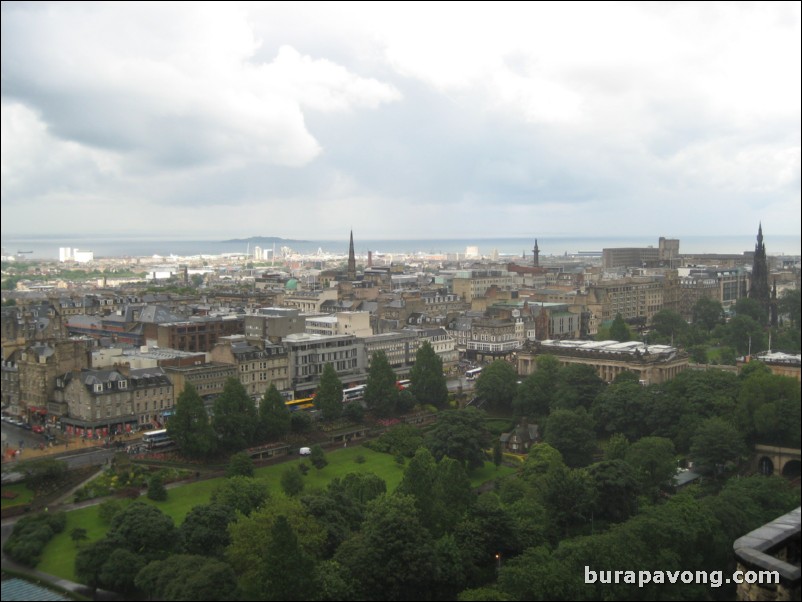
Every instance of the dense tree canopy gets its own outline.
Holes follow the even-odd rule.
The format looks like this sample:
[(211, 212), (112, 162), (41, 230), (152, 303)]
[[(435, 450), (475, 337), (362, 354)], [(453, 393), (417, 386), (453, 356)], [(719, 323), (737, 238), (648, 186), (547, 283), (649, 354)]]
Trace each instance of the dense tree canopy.
[(259, 408), (259, 439), (262, 441), (273, 441), (282, 437), (290, 431), (290, 424), (291, 418), (290, 413), (281, 395), (272, 382), (271, 385), (265, 393), (260, 401)]
[(615, 316), (615, 318), (610, 327), (610, 339), (621, 342), (625, 342), (631, 340), (631, 331), (620, 313)]
[(682, 316), (678, 312), (668, 309), (664, 309), (657, 312), (652, 318), (651, 326), (652, 332), (649, 338), (650, 342), (656, 343), (660, 342), (672, 344), (678, 344), (683, 338), (688, 329), (688, 324)]
[(415, 363), (410, 373), (411, 386), (410, 390), (418, 404), (432, 404), (439, 408), (445, 408), (448, 402), (448, 391), (443, 369), (442, 359), (438, 356), (429, 342), (425, 340), (416, 353)]
[(269, 498), (267, 487), (263, 480), (241, 476), (233, 476), (220, 483), (213, 491), (211, 497), (211, 503), (219, 504), (248, 516), (254, 510), (262, 506)]
[(434, 544), (429, 533), (420, 522), (418, 512), (412, 497), (403, 495), (393, 495), (378, 498), (370, 503), (360, 534), (345, 542), (338, 551), (334, 558), (346, 568), (359, 585), (356, 599), (380, 600), (425, 600), (430, 598), (430, 591), (436, 572)]
[(692, 309), (692, 321), (694, 325), (699, 327), (708, 332), (712, 331), (714, 327), (723, 322), (723, 308), (721, 303), (708, 297), (701, 297), (694, 305)]
[(233, 508), (219, 504), (206, 504), (196, 506), (192, 508), (178, 529), (179, 545), (183, 553), (221, 558), (230, 541), (227, 525), (235, 519), (235, 512)]
[(536, 370), (523, 381), (517, 389), (513, 405), (516, 414), (532, 417), (546, 417), (550, 411), (551, 401), (557, 387), (560, 368), (557, 358), (552, 355), (541, 355), (536, 358)]
[(343, 386), (332, 364), (328, 362), (324, 368), (316, 394), (314, 402), (317, 409), (321, 411), (323, 419), (328, 421), (336, 419), (341, 416), (343, 408)]
[(559, 371), (558, 375), (557, 390), (552, 405), (552, 409), (567, 409), (571, 410), (579, 408), (590, 409), (594, 401), (605, 386), (594, 367), (586, 364), (570, 364)]
[(207, 459), (214, 455), (217, 450), (218, 441), (210, 422), (202, 400), (194, 386), (188, 382), (177, 399), (175, 412), (167, 424), (168, 433), (180, 448), (182, 453), (189, 458), (200, 459)]
[(223, 392), (214, 400), (212, 425), (218, 437), (221, 447), (227, 451), (235, 452), (246, 448), (256, 440), (257, 428), (257, 420), (255, 404), (239, 380), (233, 377), (226, 380)]
[(742, 436), (732, 424), (721, 418), (714, 417), (706, 420), (699, 425), (692, 439), (691, 454), (698, 469), (712, 473), (717, 473), (717, 467), (722, 466), (728, 462), (739, 462), (746, 449)]
[(391, 367), (386, 355), (382, 350), (373, 354), (366, 384), (365, 397), (365, 402), (368, 408), (376, 415), (382, 417), (392, 416), (396, 411), (399, 393), (396, 384), (396, 376)]
[(425, 440), (425, 444), (437, 460), (447, 456), (461, 462), (468, 471), (483, 466), (485, 458), (484, 450), (490, 446), (490, 437), (483, 423), (484, 413), (474, 408), (467, 408), (462, 410), (451, 410), (442, 412), (439, 416), (436, 424), (430, 431)]
[(557, 410), (551, 413), (545, 425), (544, 441), (561, 453), (566, 465), (573, 467), (580, 467), (590, 464), (596, 445), (593, 420), (583, 409), (575, 411), (569, 410)]
[(512, 407), (512, 402), (516, 395), (517, 381), (517, 374), (514, 367), (508, 362), (504, 360), (497, 360), (483, 368), (476, 383), (475, 392), (477, 398), (484, 401), (491, 407), (506, 411)]

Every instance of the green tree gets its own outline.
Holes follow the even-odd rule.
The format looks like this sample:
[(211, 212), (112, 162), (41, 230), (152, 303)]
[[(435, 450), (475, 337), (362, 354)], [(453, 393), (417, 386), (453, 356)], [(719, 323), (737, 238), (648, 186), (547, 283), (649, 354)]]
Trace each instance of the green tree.
[(620, 433), (614, 433), (609, 439), (607, 443), (604, 447), (605, 453), (605, 460), (625, 460), (629, 447), (629, 442), (626, 436)]
[(802, 305), (800, 301), (800, 289), (786, 289), (782, 294), (779, 300), (778, 307), (779, 312), (785, 316), (790, 320), (793, 327), (798, 329), (800, 324), (800, 316), (802, 312)]
[(710, 333), (714, 327), (723, 322), (723, 309), (721, 303), (708, 297), (701, 297), (694, 305), (692, 309), (692, 323), (696, 326), (701, 327), (705, 332)]
[(151, 599), (169, 601), (189, 601), (193, 602), (235, 600), (239, 598), (236, 576), (230, 565), (219, 560), (200, 556), (179, 554), (171, 556), (165, 560), (151, 562), (140, 571), (136, 578), (136, 584), (139, 590), (147, 593)]
[(539, 443), (530, 447), (530, 448), (521, 473), (524, 479), (533, 485), (536, 485), (542, 480), (544, 476), (557, 469), (565, 466), (562, 456), (558, 450), (546, 443)]
[(589, 524), (596, 501), (597, 493), (594, 480), (586, 469), (573, 469), (565, 467), (557, 469), (547, 474), (543, 481), (541, 493), (542, 500), (550, 519), (557, 527), (561, 535), (566, 535), (571, 527)]
[(152, 500), (157, 501), (164, 501), (168, 498), (168, 493), (164, 485), (162, 478), (159, 474), (155, 474), (149, 479), (148, 484), (147, 497)]
[(729, 462), (738, 462), (747, 450), (742, 436), (732, 424), (721, 418), (714, 417), (708, 419), (700, 424), (692, 439), (691, 454), (698, 469), (709, 473), (718, 474), (718, 468)]
[(436, 488), (436, 478), (437, 464), (431, 452), (426, 447), (420, 447), (412, 458), (406, 465), (402, 479), (398, 486), (396, 493), (400, 495), (408, 495), (413, 499), (422, 525), (432, 533), (436, 535), (440, 509), (438, 495)]
[(477, 398), (485, 401), (492, 407), (502, 410), (509, 410), (512, 406), (512, 402), (516, 395), (517, 383), (517, 374), (514, 367), (508, 362), (504, 360), (496, 360), (488, 366), (484, 367), (476, 383), (475, 391)]
[(113, 518), (107, 538), (125, 548), (140, 555), (147, 561), (159, 558), (172, 551), (176, 542), (176, 530), (172, 518), (164, 513), (155, 506), (140, 501), (136, 501)]
[(398, 389), (396, 385), (396, 376), (390, 365), (386, 355), (382, 350), (373, 354), (366, 384), (365, 395), (365, 404), (376, 416), (383, 417), (391, 416), (396, 412), (398, 393)]
[(594, 510), (597, 517), (617, 522), (625, 520), (635, 512), (636, 506), (636, 497), (638, 490), (638, 484), (633, 467), (622, 460), (607, 460), (591, 465), (588, 469), (596, 494)]
[(255, 441), (257, 421), (255, 405), (238, 379), (232, 377), (227, 379), (223, 391), (214, 401), (214, 415), (212, 421), (212, 425), (219, 439), (221, 447), (226, 450), (234, 452), (242, 450)]
[(309, 577), (314, 574), (314, 561), (299, 544), (297, 536), (286, 516), (281, 515), (277, 517), (271, 529), (269, 541), (263, 561), (261, 586), (256, 599), (281, 601), (288, 600), (306, 601), (313, 599), (316, 588), (315, 581)]
[(631, 331), (620, 313), (617, 314), (610, 327), (610, 335), (611, 339), (621, 342), (625, 342), (631, 340)]
[(248, 477), (254, 477), (254, 464), (253, 460), (248, 453), (243, 451), (244, 452), (237, 452), (230, 457), (226, 472), (227, 477), (239, 476)]
[(267, 486), (263, 480), (239, 476), (235, 476), (222, 481), (213, 491), (211, 497), (211, 503), (225, 506), (246, 516), (250, 515), (252, 511), (262, 506), (269, 498)]
[(560, 371), (557, 383), (557, 388), (551, 409), (566, 409), (573, 410), (581, 407), (589, 410), (594, 401), (605, 386), (594, 367), (586, 364), (571, 364)]
[(678, 344), (688, 330), (688, 324), (682, 316), (677, 312), (672, 310), (664, 309), (657, 312), (652, 318), (651, 325), (652, 333), (649, 338), (650, 342), (655, 342), (673, 343), (675, 339)]
[(185, 456), (195, 459), (208, 459), (216, 453), (217, 445), (217, 439), (210, 423), (202, 400), (192, 384), (188, 383), (177, 399), (175, 412), (167, 424), (167, 429), (170, 436), (177, 444)]
[(98, 516), (104, 525), (110, 525), (114, 517), (125, 509), (126, 505), (125, 501), (120, 499), (108, 499), (101, 503), (98, 508)]
[(319, 470), (323, 468), (328, 465), (328, 460), (326, 459), (326, 455), (322, 447), (318, 444), (311, 446), (310, 462)]
[(272, 441), (280, 438), (287, 434), (290, 430), (290, 424), (291, 418), (290, 413), (286, 406), (283, 398), (272, 382), (270, 386), (260, 401), (259, 410), (259, 428), (260, 438), (265, 441)]
[(757, 323), (762, 325), (768, 323), (768, 315), (767, 311), (757, 300), (746, 297), (742, 297), (736, 301), (734, 308), (735, 314), (739, 316), (747, 316), (751, 318)]
[(571, 467), (580, 467), (590, 464), (596, 445), (593, 419), (582, 409), (574, 411), (570, 410), (557, 410), (551, 414), (546, 422), (544, 441), (560, 452), (566, 464)]
[(299, 434), (306, 433), (310, 431), (312, 427), (312, 418), (305, 412), (296, 411), (291, 413), (290, 418), (290, 429), (292, 433)]
[(346, 403), (343, 407), (343, 418), (351, 422), (358, 424), (364, 422), (364, 409), (358, 401), (352, 401), (354, 402)]
[(136, 591), (135, 579), (140, 570), (145, 566), (146, 562), (139, 554), (124, 548), (117, 548), (110, 553), (103, 563), (98, 574), (99, 583), (103, 588), (122, 593), (130, 593)]
[(381, 496), (370, 503), (361, 532), (341, 545), (334, 559), (347, 569), (358, 585), (358, 591), (354, 593), (356, 599), (380, 600), (425, 600), (430, 598), (430, 591), (436, 572), (434, 547), (430, 534), (421, 524), (413, 498), (403, 495)]
[(87, 531), (85, 528), (76, 527), (70, 530), (70, 536), (72, 540), (76, 545), (80, 545), (82, 541), (88, 540), (88, 536)]
[(235, 518), (235, 513), (232, 508), (218, 504), (206, 504), (193, 507), (179, 527), (178, 532), (181, 550), (186, 554), (215, 557), (222, 558), (226, 548), (230, 542), (228, 526)]
[(726, 327), (726, 332), (725, 341), (741, 355), (745, 355), (765, 350), (767, 347), (766, 335), (762, 326), (748, 315), (737, 315), (730, 320)]
[(451, 534), (455, 526), (463, 517), (468, 509), (472, 506), (475, 498), (470, 482), (464, 467), (460, 462), (449, 457), (444, 457), (438, 463), (436, 469), (436, 488), (440, 509), (438, 520), (438, 525), (433, 534)]
[(76, 577), (84, 584), (95, 590), (102, 585), (100, 576), (105, 562), (119, 545), (107, 538), (102, 539), (81, 547), (76, 555), (74, 568)]
[(516, 414), (539, 418), (547, 416), (550, 410), (551, 400), (557, 387), (560, 370), (560, 366), (556, 357), (552, 355), (542, 355), (536, 358), (536, 369), (518, 386), (513, 405)]
[(497, 567), (496, 556), (500, 555), (505, 558), (520, 551), (520, 542), (515, 529), (516, 525), (510, 513), (504, 508), (495, 492), (485, 492), (479, 496), (475, 503), (470, 507), (465, 517), (454, 529), (454, 538), (467, 565), (468, 583), (482, 583), (491, 580)]
[(416, 354), (416, 359), (410, 374), (411, 385), (410, 390), (418, 404), (431, 404), (439, 408), (447, 407), (448, 400), (448, 391), (443, 369), (442, 359), (438, 356), (428, 341), (424, 341)]
[(642, 493), (656, 497), (661, 489), (667, 487), (676, 473), (677, 464), (673, 442), (669, 439), (658, 437), (644, 437), (629, 446), (626, 458), (626, 462), (634, 469)]
[[(298, 498), (277, 497), (269, 504), (252, 513), (249, 517), (241, 517), (230, 526), (231, 543), (227, 550), (227, 557), (239, 578), (240, 586), (248, 599), (273, 599), (281, 584), (274, 581), (277, 577), (271, 561), (275, 554), (283, 553), (294, 557), (297, 568), (303, 570), (312, 586), (311, 578), (316, 571), (312, 559), (320, 557), (326, 540), (326, 531), (316, 519), (308, 513)], [(285, 526), (277, 527), (278, 523), (287, 521), (298, 545), (289, 545), (292, 538)], [(297, 595), (309, 593), (306, 589), (301, 589)]]
[(421, 447), (405, 468), (404, 475), (395, 493), (410, 496), (414, 499), (422, 525), (436, 538), (452, 531), (472, 502), (473, 495), (467, 475), (462, 464), (446, 456), (437, 463), (428, 449)]
[(503, 454), (500, 440), (497, 439), (493, 445), (493, 462), (497, 469), (502, 464), (503, 458)]
[(305, 484), (301, 472), (295, 467), (288, 467), (282, 472), (281, 479), (281, 484), (282, 490), (287, 496), (292, 497), (298, 496), (303, 490)]
[(468, 408), (461, 410), (452, 410), (441, 412), (436, 423), (425, 439), (425, 444), (437, 460), (447, 456), (462, 463), (468, 472), (484, 465), (485, 455), (484, 450), (490, 445), (490, 437), (484, 425), (484, 413), (474, 408)]
[(332, 364), (327, 363), (324, 368), (314, 402), (317, 409), (321, 411), (324, 420), (329, 421), (339, 418), (342, 414), (343, 408), (343, 386)]
[(39, 491), (46, 487), (52, 487), (58, 484), (66, 477), (68, 470), (67, 463), (53, 458), (43, 458), (43, 459), (27, 462), (21, 465), (18, 470), (25, 475), (26, 486), (33, 491)]
[(636, 440), (647, 434), (645, 426), (646, 408), (648, 402), (646, 390), (636, 382), (625, 382), (621, 384), (613, 384), (602, 391), (593, 407), (592, 413), (595, 419), (598, 431), (601, 435), (615, 433), (621, 433), (631, 440)]
[(406, 457), (412, 457), (420, 446), (423, 444), (423, 436), (421, 430), (413, 425), (407, 424), (398, 424), (391, 428), (374, 441), (369, 442), (369, 447), (374, 450), (383, 453), (394, 455), (400, 454)]

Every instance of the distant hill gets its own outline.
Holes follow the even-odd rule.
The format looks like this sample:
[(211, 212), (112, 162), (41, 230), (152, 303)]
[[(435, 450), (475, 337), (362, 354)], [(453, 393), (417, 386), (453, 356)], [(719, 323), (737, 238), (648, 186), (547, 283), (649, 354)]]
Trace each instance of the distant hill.
[(306, 243), (310, 241), (305, 240), (285, 239), (278, 237), (258, 236), (248, 238), (223, 240), (222, 243)]

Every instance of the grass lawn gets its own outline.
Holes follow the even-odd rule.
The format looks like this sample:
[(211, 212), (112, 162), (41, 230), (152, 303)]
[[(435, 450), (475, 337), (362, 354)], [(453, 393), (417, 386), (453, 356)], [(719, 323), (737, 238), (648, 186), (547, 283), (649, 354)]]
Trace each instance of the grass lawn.
[(14, 492), (18, 496), (12, 499), (2, 498), (2, 504), (1, 506), (3, 509), (20, 505), (24, 505), (30, 503), (34, 497), (34, 493), (24, 484), (12, 484), (14, 485), (3, 486), (3, 492)]
[[(373, 473), (386, 480), (388, 493), (394, 491), (402, 479), (404, 467), (397, 464), (392, 456), (358, 446), (338, 449), (325, 454), (329, 464), (319, 471), (306, 460), (310, 467), (308, 474), (304, 477), (305, 491), (324, 488), (333, 479), (351, 473)], [(70, 537), (71, 530), (77, 527), (86, 528), (89, 539), (84, 544), (104, 537), (108, 527), (100, 521), (97, 505), (67, 513), (67, 525), (64, 531), (54, 537), (45, 549), (38, 570), (63, 578), (75, 581), (74, 566), (77, 547)], [(155, 502), (143, 495), (139, 499), (158, 507), (179, 525), (193, 506), (207, 503), (222, 478), (189, 483), (169, 490), (167, 501)], [(301, 460), (300, 456), (295, 456), (293, 460), (257, 469), (255, 476), (266, 481), (271, 495), (283, 495), (280, 484), (281, 475), (287, 467), (296, 467)], [(471, 485), (476, 487), (487, 481), (514, 473), (514, 469), (502, 465), (498, 469), (488, 461), (484, 467), (471, 474)], [(360, 455), (366, 460), (359, 464), (354, 460)]]
[[(403, 472), (403, 466), (399, 466), (392, 455), (376, 452), (360, 446), (358, 447), (342, 448), (325, 453), (329, 464), (321, 470), (314, 468), (308, 460), (304, 460), (310, 469), (304, 479), (305, 485), (305, 491), (325, 488), (328, 483), (335, 478), (344, 476), (349, 473), (370, 473), (375, 474), (385, 480), (388, 492), (394, 491), (400, 482)], [(293, 461), (259, 469), (255, 472), (257, 477), (268, 480), (270, 492), (281, 492), (280, 482), (281, 476), (288, 466), (297, 466), (301, 460), (300, 455)], [(354, 460), (360, 455), (365, 458), (365, 463), (358, 463)]]
[(472, 487), (476, 488), (488, 481), (508, 476), (513, 474), (518, 470), (507, 466), (501, 465), (497, 468), (492, 462), (485, 462), (484, 467), (476, 470), (470, 474), (470, 482)]

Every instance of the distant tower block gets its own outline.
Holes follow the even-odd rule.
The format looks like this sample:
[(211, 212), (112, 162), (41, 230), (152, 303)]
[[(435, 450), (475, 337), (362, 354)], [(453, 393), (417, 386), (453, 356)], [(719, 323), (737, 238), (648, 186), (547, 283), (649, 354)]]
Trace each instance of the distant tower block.
[(539, 249), (537, 240), (536, 238), (535, 243), (533, 250), (533, 263), (534, 267), (540, 267), (539, 264)]
[(353, 232), (351, 229), (350, 238), (349, 251), (347, 273), (347, 278), (352, 281), (356, 280), (356, 262), (355, 257), (353, 236)]
[(367, 267), (373, 267), (372, 264), (372, 251), (368, 251), (367, 260)]

